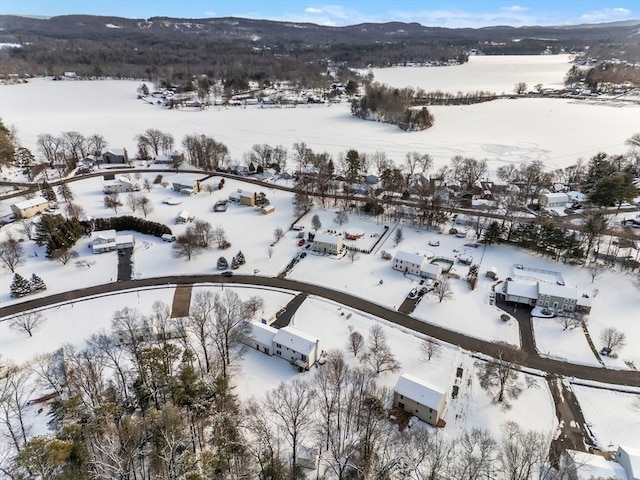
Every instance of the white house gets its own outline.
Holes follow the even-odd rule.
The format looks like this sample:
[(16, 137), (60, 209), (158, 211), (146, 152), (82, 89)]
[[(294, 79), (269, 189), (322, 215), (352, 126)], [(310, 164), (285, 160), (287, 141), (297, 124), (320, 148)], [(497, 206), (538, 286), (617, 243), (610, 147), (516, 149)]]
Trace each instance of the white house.
[(405, 373), (399, 377), (394, 390), (393, 406), (405, 410), (423, 421), (437, 427), (439, 421), (443, 416), (447, 398), (446, 389), (433, 385), (412, 375)]
[(302, 369), (308, 369), (320, 358), (319, 340), (290, 326), (287, 326), (277, 331), (273, 339), (273, 346), (275, 350), (275, 354)]
[(41, 212), (45, 211), (49, 206), (49, 201), (42, 197), (34, 197), (34, 198), (25, 200), (12, 205), (10, 207), (13, 213), (19, 218), (28, 218), (32, 217)]
[(565, 207), (569, 201), (569, 196), (565, 193), (544, 193), (539, 196), (539, 206), (550, 208), (555, 207)]
[(93, 253), (101, 253), (128, 248), (133, 248), (135, 243), (134, 240), (133, 235), (129, 234), (125, 235), (117, 235), (116, 230), (112, 229), (111, 230), (95, 231), (91, 233), (91, 246)]
[(395, 255), (393, 261), (392, 268), (401, 272), (416, 275), (420, 275), (422, 270), (428, 263), (427, 257), (419, 254), (415, 254), (404, 251), (398, 250)]
[(93, 253), (101, 253), (116, 250), (116, 231), (113, 229), (109, 230), (97, 231), (92, 232), (91, 237), (91, 246)]
[(442, 267), (436, 264), (428, 263), (422, 267), (420, 271), (420, 275), (422, 278), (429, 279), (437, 280), (441, 277), (442, 273)]
[(569, 480), (588, 480), (595, 479), (620, 480), (630, 479), (622, 466), (616, 462), (606, 460), (603, 456), (572, 450), (566, 450), (563, 458)]
[(619, 446), (615, 459), (625, 470), (628, 480), (640, 480), (640, 450), (634, 448)]
[(343, 247), (343, 241), (341, 236), (325, 233), (320, 232), (315, 234), (313, 241), (313, 250), (317, 252), (333, 254), (333, 255), (337, 254), (342, 251)]
[(502, 293), (506, 301), (529, 305), (531, 306), (535, 305), (548, 308), (556, 313), (562, 311), (570, 312), (579, 311), (589, 313), (591, 309), (591, 299), (583, 295), (579, 295), (577, 288), (543, 281), (520, 281), (509, 278), (504, 283), (502, 289)]
[(248, 206), (255, 206), (256, 202), (256, 193), (252, 191), (248, 191), (240, 189), (238, 189), (230, 193), (228, 198), (230, 202), (239, 203)]
[(118, 193), (138, 191), (140, 190), (139, 184), (135, 182), (131, 182), (129, 179), (120, 177), (112, 180), (107, 180), (103, 181), (103, 189), (104, 193)]
[(275, 351), (273, 347), (273, 340), (278, 330), (264, 323), (254, 322), (250, 322), (251, 330), (245, 343), (249, 347), (254, 348), (268, 355), (274, 355)]

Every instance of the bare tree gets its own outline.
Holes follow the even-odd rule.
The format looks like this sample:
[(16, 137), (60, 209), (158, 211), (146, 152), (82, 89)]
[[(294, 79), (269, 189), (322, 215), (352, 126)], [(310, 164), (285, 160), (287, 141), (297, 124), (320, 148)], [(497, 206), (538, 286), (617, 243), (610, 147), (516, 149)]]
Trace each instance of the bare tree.
[(11, 233), (8, 233), (3, 241), (0, 242), (0, 260), (4, 267), (14, 273), (17, 266), (23, 263), (24, 257), (24, 250), (20, 242), (11, 235)]
[(153, 210), (153, 205), (152, 205), (150, 200), (146, 195), (142, 195), (137, 198), (137, 204), (140, 209), (142, 212), (145, 218), (147, 218), (148, 214), (152, 212)]
[(11, 364), (3, 365), (2, 374), (0, 378), (0, 432), (7, 437), (14, 451), (19, 452), (28, 441), (29, 433), (29, 429), (26, 416), (27, 412), (28, 402), (34, 390), (35, 384), (31, 379), (29, 371)]
[(496, 463), (496, 442), (488, 431), (475, 428), (469, 431), (465, 431), (462, 436), (456, 443), (455, 447), (454, 462), (452, 469), (453, 477), (457, 480), (477, 480), (483, 478), (491, 478), (490, 474)]
[(221, 295), (216, 295), (215, 302), (215, 325), (214, 329), (213, 342), (217, 349), (221, 362), (222, 370), (221, 374), (225, 379), (228, 375), (228, 369), (231, 364), (233, 358), (239, 358), (244, 350), (244, 345), (243, 341), (250, 335), (251, 330), (251, 326), (249, 321), (253, 315), (250, 314), (256, 306), (255, 301), (250, 305), (243, 303), (239, 296), (235, 291), (227, 289)]
[(131, 210), (134, 214), (139, 205), (139, 201), (138, 196), (133, 193), (129, 193), (126, 198), (126, 204)]
[[(216, 242), (219, 248), (223, 248), (227, 242), (226, 235), (224, 228), (218, 225), (211, 231), (205, 232), (206, 228), (205, 229), (206, 225), (202, 225), (201, 230), (203, 230), (203, 235), (209, 236), (209, 242)], [(209, 228), (211, 227), (209, 224)]]
[(520, 95), (526, 93), (528, 87), (526, 83), (524, 82), (520, 82), (516, 83), (513, 90), (514, 92), (515, 93)]
[(79, 219), (83, 216), (85, 212), (84, 208), (80, 205), (72, 202), (70, 202), (66, 204), (66, 212), (68, 217), (72, 218)]
[(183, 234), (178, 236), (172, 247), (172, 255), (176, 258), (184, 257), (188, 260), (190, 260), (201, 252), (202, 247), (200, 247), (198, 238), (191, 232), (188, 231)]
[(594, 283), (595, 279), (599, 277), (603, 272), (607, 270), (607, 268), (604, 264), (597, 262), (591, 262), (587, 267), (587, 271), (589, 272), (591, 279), (591, 283)]
[(198, 342), (200, 350), (196, 356), (200, 365), (200, 371), (204, 373), (209, 373), (214, 365), (214, 361), (212, 357), (211, 347), (213, 340), (215, 304), (216, 300), (215, 295), (209, 290), (196, 292), (192, 304), (187, 322), (187, 327), (191, 333), (195, 336)]
[(94, 334), (87, 341), (90, 349), (99, 353), (99, 355), (106, 359), (115, 370), (115, 374), (116, 381), (121, 393), (125, 399), (129, 399), (128, 390), (128, 385), (126, 371), (127, 362), (124, 350), (117, 345), (113, 336), (102, 332)]
[(365, 344), (364, 337), (357, 331), (353, 330), (353, 326), (349, 326), (349, 335), (347, 343), (347, 350), (352, 353), (353, 353), (356, 358), (358, 354), (364, 347), (364, 342)]
[(173, 136), (168, 133), (164, 133), (157, 129), (147, 129), (144, 133), (136, 136), (139, 153), (143, 153), (146, 159), (150, 153), (154, 156), (158, 155), (163, 151), (168, 151), (173, 148), (174, 140)]
[(434, 289), (434, 291), (440, 303), (444, 300), (447, 300), (453, 298), (453, 292), (449, 283), (449, 278), (445, 276), (440, 279)]
[(625, 333), (618, 330), (612, 327), (607, 327), (602, 331), (600, 335), (600, 339), (606, 349), (610, 352), (616, 349), (620, 349), (626, 345), (626, 337)]
[(152, 185), (151, 181), (147, 178), (146, 177), (143, 181), (142, 186), (147, 192), (150, 192)]
[(117, 193), (110, 193), (106, 195), (105, 195), (103, 199), (103, 203), (106, 208), (113, 209), (115, 214), (117, 214), (118, 207), (122, 206), (122, 204), (119, 199), (119, 197)]
[(299, 379), (295, 379), (288, 383), (282, 383), (275, 389), (267, 393), (265, 403), (267, 410), (273, 414), (277, 425), (284, 434), (292, 449), (292, 460), (291, 465), (294, 470), (297, 463), (299, 449), (313, 421), (313, 416), (311, 406), (314, 398), (313, 391), (305, 381)]
[(393, 372), (400, 369), (400, 363), (396, 359), (387, 343), (386, 335), (381, 325), (376, 323), (370, 329), (367, 344), (367, 352), (361, 356), (360, 361), (369, 365), (377, 374), (389, 371)]
[(267, 247), (267, 254), (269, 258), (272, 258), (272, 256), (274, 252), (274, 248), (272, 246), (268, 246), (270, 247)]
[(107, 147), (107, 142), (103, 136), (98, 134), (93, 134), (87, 138), (87, 146), (89, 153), (95, 156), (98, 156), (102, 154), (102, 150)]
[(204, 248), (208, 248), (214, 239), (214, 237), (221, 249), (226, 239), (226, 237), (223, 229), (219, 226), (214, 230), (209, 222), (202, 220), (196, 220), (193, 225), (189, 226), (186, 230), (197, 239), (198, 246)]
[(359, 252), (356, 249), (352, 248), (351, 249), (347, 249), (347, 256), (351, 261), (352, 264), (359, 256)]
[(431, 338), (427, 338), (421, 342), (420, 347), (420, 359), (424, 361), (429, 361), (433, 358), (439, 358), (441, 351), (441, 345)]
[(25, 332), (31, 337), (33, 336), (33, 332), (44, 323), (45, 317), (39, 312), (32, 311), (18, 314), (11, 320), (10, 325), (11, 328), (16, 330)]
[(515, 350), (511, 345), (504, 343), (500, 345), (495, 358), (485, 362), (479, 369), (478, 375), (481, 387), (488, 391), (495, 390), (495, 401), (508, 406), (507, 399), (517, 399), (522, 390), (519, 380), (519, 374), (515, 365), (506, 359), (506, 352)]
[(505, 478), (511, 480), (527, 480), (533, 478), (539, 468), (547, 462), (547, 456), (551, 439), (540, 432), (532, 431), (522, 431), (518, 425), (514, 422), (508, 422), (504, 428), (505, 434), (502, 443), (499, 447), (499, 460), (500, 469), (504, 474)]
[(65, 265), (73, 259), (78, 257), (80, 255), (75, 251), (68, 248), (61, 248), (52, 251), (50, 257), (55, 260), (59, 262), (63, 265)]
[(34, 224), (32, 220), (28, 219), (21, 219), (19, 223), (20, 226), (22, 231), (27, 237), (29, 240), (33, 240), (35, 235), (34, 228)]
[(334, 218), (334, 222), (341, 226), (346, 223), (348, 222), (348, 215), (346, 211), (342, 210), (341, 210), (336, 213), (336, 214)]
[(426, 429), (419, 429), (411, 433), (405, 445), (405, 451), (403, 457), (407, 464), (415, 473), (415, 480), (436, 480), (440, 478), (444, 478), (453, 464), (454, 448), (454, 442), (436, 430), (432, 433)]
[(275, 228), (273, 233), (276, 243), (284, 237), (284, 230), (279, 226)]

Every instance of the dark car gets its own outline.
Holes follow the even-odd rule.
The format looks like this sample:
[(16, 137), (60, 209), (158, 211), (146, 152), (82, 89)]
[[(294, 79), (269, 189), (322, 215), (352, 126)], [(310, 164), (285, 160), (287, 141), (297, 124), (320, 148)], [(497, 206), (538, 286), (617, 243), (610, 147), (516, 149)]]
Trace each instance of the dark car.
[(226, 272), (222, 272), (221, 275), (225, 277), (231, 277), (233, 276), (233, 272), (231, 271), (224, 271)]

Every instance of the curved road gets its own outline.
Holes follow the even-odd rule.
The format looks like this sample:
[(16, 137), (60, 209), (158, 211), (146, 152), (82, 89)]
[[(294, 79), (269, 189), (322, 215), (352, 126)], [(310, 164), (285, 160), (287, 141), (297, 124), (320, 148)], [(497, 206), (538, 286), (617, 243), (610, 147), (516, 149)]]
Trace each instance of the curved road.
[[(317, 285), (286, 279), (244, 275), (225, 277), (218, 275), (194, 275), (190, 276), (169, 276), (125, 281), (94, 286), (39, 298), (0, 308), (0, 318), (35, 308), (101, 294), (136, 288), (172, 284), (220, 283), (229, 284), (243, 284), (286, 289), (325, 298), (383, 319), (411, 330), (433, 337), (450, 344), (457, 345), (464, 349), (496, 357), (501, 347), (494, 343), (482, 340), (417, 320), (406, 315), (344, 292)], [(640, 387), (640, 373), (632, 371), (611, 370), (595, 367), (579, 365), (543, 357), (521, 350), (503, 352), (504, 358), (522, 366), (556, 375), (611, 384)]]

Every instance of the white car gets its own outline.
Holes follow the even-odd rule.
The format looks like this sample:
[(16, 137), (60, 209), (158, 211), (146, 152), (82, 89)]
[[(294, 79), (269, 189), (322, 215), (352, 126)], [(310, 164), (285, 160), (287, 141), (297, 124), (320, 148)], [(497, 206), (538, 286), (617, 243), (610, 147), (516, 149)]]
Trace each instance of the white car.
[(437, 240), (430, 240), (429, 243), (430, 246), (439, 246), (440, 244), (441, 243)]

